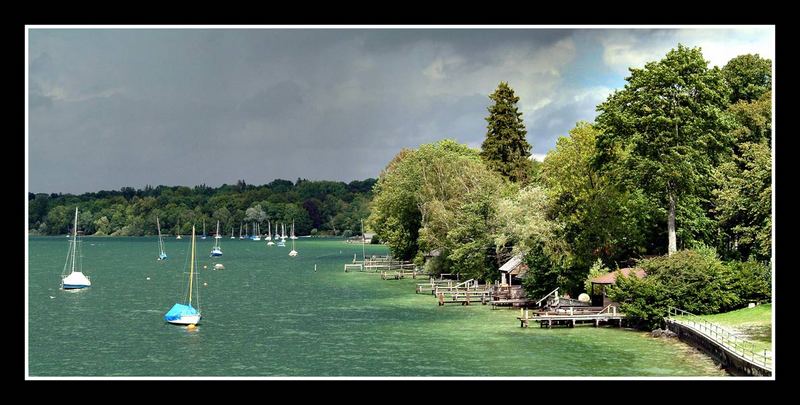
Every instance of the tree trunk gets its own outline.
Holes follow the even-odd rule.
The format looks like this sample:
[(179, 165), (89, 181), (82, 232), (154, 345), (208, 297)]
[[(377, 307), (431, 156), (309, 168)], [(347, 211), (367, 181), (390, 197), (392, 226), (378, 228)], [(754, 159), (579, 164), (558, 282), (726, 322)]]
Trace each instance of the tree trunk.
[(672, 191), (668, 191), (669, 204), (668, 221), (668, 255), (672, 255), (677, 250), (676, 245), (675, 216), (675, 206), (676, 208), (675, 196)]

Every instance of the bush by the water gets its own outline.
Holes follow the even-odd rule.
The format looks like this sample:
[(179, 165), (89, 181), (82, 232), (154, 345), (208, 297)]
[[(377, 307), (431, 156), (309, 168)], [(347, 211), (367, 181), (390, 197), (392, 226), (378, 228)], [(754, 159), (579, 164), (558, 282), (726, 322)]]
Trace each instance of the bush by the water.
[(750, 300), (765, 301), (771, 296), (770, 271), (768, 266), (755, 262), (739, 262), (723, 263), (712, 249), (703, 249), (678, 251), (672, 255), (643, 260), (637, 264), (647, 272), (646, 278), (626, 277), (620, 276), (617, 280), (616, 285), (608, 290), (609, 297), (620, 304), (621, 311), (627, 314), (636, 325), (645, 328), (652, 328), (660, 326), (669, 306), (677, 307), (695, 314), (712, 314), (728, 311), (746, 306)]

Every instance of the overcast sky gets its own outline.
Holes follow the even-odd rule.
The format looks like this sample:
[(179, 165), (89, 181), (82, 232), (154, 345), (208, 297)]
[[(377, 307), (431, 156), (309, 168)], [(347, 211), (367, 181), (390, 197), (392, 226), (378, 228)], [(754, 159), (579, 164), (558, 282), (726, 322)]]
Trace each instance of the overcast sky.
[(717, 28), (649, 29), (137, 29), (65, 29), (31, 28), (28, 32), (28, 191), (76, 193), (153, 185), (217, 186), (243, 179), (249, 184), (265, 184), (276, 178), (353, 181), (377, 176), (399, 149), (450, 138), (477, 148), (485, 138), (488, 97), (503, 80), (516, 91), (535, 158), (541, 159), (579, 120), (593, 121), (596, 106), (615, 89), (623, 88), (628, 67), (642, 67), (646, 61), (658, 60), (678, 44), (700, 46), (710, 65), (723, 66), (731, 57), (752, 52), (774, 60), (774, 26), (745, 26)]

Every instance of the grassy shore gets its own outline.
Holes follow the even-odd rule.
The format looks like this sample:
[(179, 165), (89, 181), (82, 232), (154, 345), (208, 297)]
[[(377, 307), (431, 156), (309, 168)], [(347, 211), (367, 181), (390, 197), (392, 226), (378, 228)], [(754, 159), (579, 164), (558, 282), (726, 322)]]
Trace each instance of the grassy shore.
[(751, 308), (746, 308), (719, 314), (711, 315), (703, 315), (702, 318), (714, 323), (730, 328), (742, 333), (743, 337), (754, 342), (759, 349), (766, 350), (771, 350), (772, 340), (772, 311), (771, 304), (764, 304)]

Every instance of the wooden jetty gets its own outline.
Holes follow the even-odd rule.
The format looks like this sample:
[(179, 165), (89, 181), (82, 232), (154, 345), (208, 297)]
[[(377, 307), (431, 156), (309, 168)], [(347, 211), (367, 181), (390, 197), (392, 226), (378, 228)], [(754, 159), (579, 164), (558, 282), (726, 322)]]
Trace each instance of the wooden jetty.
[(441, 279), (437, 280), (431, 277), (430, 281), (426, 283), (418, 283), (416, 289), (416, 293), (418, 294), (423, 292), (427, 293), (434, 294), (437, 286), (453, 286), (458, 280), (445, 280)]
[(616, 323), (621, 328), (625, 314), (618, 312), (616, 306), (609, 305), (599, 311), (592, 307), (574, 307), (560, 308), (553, 311), (535, 312), (532, 316), (527, 309), (521, 309), (521, 314), (517, 318), (520, 322), (520, 327), (528, 327), (531, 321), (538, 322), (541, 327), (545, 327), (545, 323), (548, 328), (559, 325), (564, 326), (573, 327), (577, 324), (587, 323), (591, 323), (598, 327), (601, 323), (612, 324)]
[(492, 290), (490, 286), (478, 284), (478, 280), (470, 279), (454, 285), (438, 285), (434, 286), (434, 294), (437, 298), (438, 304), (441, 306), (447, 303), (459, 303), (463, 305), (470, 305), (471, 302), (481, 302), (484, 306), (491, 300), (492, 294)]
[(363, 271), (363, 265), (362, 263), (346, 264), (348, 263), (344, 264), (344, 272), (348, 272), (351, 270), (357, 269), (359, 271)]
[(423, 273), (416, 269), (408, 270), (403, 269), (392, 271), (380, 271), (381, 278), (385, 280), (394, 279), (400, 279), (404, 278), (409, 275), (416, 280), (417, 275)]
[(399, 270), (416, 270), (417, 266), (410, 261), (390, 260), (385, 261), (383, 260), (365, 260), (363, 265), (364, 271), (373, 271), (378, 272), (382, 270), (384, 271)]
[(471, 291), (449, 292), (441, 292), (436, 294), (439, 307), (449, 303), (459, 303), (462, 305), (469, 305), (472, 303), (476, 303), (480, 302), (482, 305), (486, 305), (491, 299), (491, 292), (487, 290), (475, 290)]

